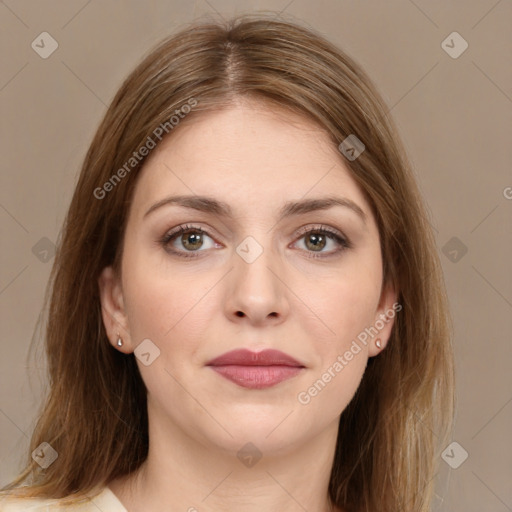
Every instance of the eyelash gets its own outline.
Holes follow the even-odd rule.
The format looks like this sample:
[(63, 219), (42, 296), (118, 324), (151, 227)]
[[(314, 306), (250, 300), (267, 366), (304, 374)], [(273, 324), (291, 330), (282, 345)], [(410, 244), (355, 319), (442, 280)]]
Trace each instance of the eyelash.
[[(352, 247), (351, 243), (337, 231), (322, 225), (317, 228), (302, 228), (299, 233), (300, 239), (311, 233), (320, 234), (324, 235), (338, 243), (342, 248), (337, 250), (326, 255), (320, 255), (324, 253), (315, 254), (310, 251), (305, 251), (311, 254), (311, 255), (307, 257), (315, 259), (322, 258), (327, 258)], [(205, 251), (188, 251), (184, 252), (169, 248), (169, 242), (170, 242), (182, 234), (190, 232), (197, 232), (201, 234), (205, 234), (213, 239), (208, 232), (200, 228), (190, 225), (181, 225), (175, 230), (165, 234), (158, 242), (169, 252), (183, 258), (195, 258), (200, 256), (200, 253)]]

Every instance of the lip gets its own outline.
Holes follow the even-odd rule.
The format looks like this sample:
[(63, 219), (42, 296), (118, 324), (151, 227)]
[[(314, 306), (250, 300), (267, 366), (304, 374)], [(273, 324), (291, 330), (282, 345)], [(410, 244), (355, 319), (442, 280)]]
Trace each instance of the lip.
[(238, 349), (226, 353), (208, 362), (206, 366), (210, 367), (223, 377), (242, 387), (250, 389), (263, 389), (271, 387), (280, 383), (300, 373), (305, 367), (298, 361), (289, 355), (277, 350), (271, 349), (267, 349), (256, 353), (246, 349)]

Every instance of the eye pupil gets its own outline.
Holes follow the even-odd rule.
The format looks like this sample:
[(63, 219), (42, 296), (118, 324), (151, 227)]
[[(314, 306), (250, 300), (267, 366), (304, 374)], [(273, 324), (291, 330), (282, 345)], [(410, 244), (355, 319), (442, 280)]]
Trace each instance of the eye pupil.
[(312, 247), (315, 249), (323, 249), (325, 246), (325, 236), (320, 234), (310, 234), (306, 239), (306, 244), (309, 245), (308, 242), (313, 239), (313, 243)]
[(197, 233), (185, 233), (182, 237), (183, 246), (189, 249), (198, 249), (202, 243), (202, 235)]

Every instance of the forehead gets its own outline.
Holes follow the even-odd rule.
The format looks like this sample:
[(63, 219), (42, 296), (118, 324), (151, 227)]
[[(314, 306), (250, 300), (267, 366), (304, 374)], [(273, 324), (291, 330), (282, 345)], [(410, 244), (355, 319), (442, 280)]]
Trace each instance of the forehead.
[(276, 207), (288, 200), (337, 193), (366, 206), (364, 195), (353, 178), (336, 146), (325, 132), (313, 122), (305, 118), (281, 109), (273, 110), (267, 104), (243, 103), (217, 111), (196, 112), (158, 145), (149, 156), (140, 172), (132, 204), (134, 211), (141, 214), (153, 203), (171, 193), (217, 196), (242, 212), (245, 206), (271, 204)]

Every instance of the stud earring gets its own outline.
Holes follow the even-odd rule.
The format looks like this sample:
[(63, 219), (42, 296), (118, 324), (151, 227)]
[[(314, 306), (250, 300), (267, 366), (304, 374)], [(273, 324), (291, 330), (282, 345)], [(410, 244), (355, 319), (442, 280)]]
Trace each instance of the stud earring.
[(120, 333), (117, 333), (117, 337), (118, 337), (117, 341), (117, 345), (120, 347), (122, 346), (123, 342), (119, 334)]
[(378, 348), (380, 349), (382, 346), (380, 339), (377, 339), (375, 343)]

